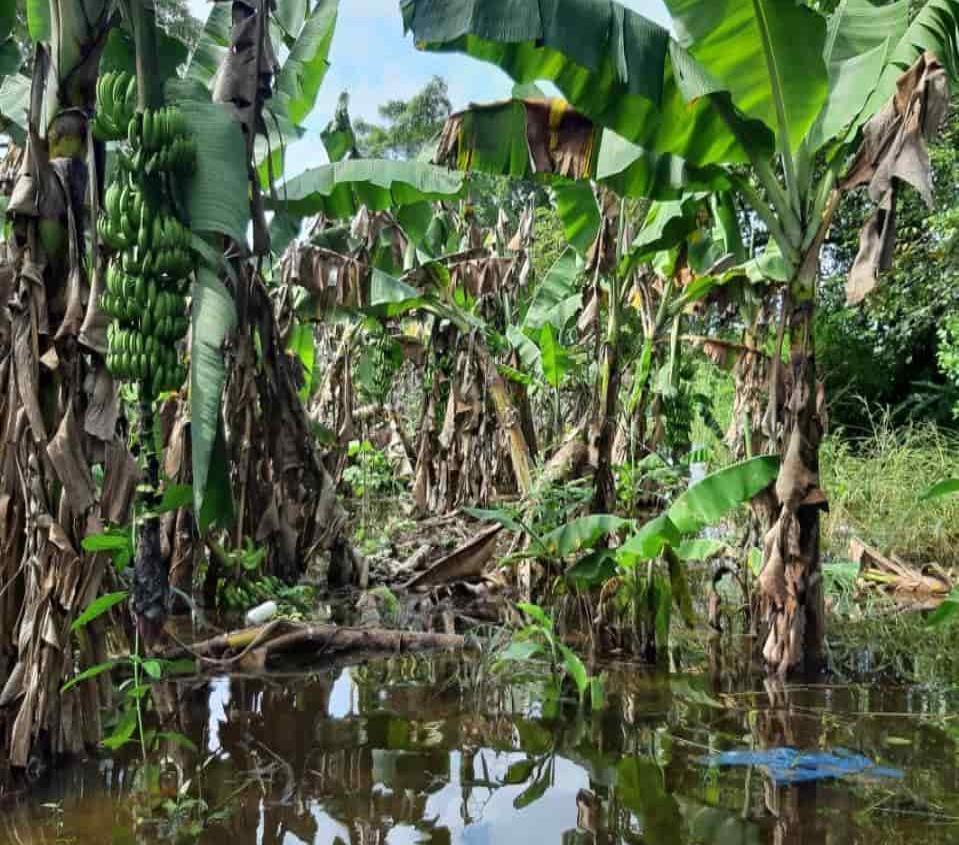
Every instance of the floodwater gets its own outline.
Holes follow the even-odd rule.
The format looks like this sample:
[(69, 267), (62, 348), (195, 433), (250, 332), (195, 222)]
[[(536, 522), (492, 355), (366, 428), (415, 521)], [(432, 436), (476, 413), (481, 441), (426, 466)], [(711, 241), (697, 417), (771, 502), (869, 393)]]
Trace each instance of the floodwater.
[[(572, 701), (554, 701), (545, 678), (497, 680), (477, 661), (403, 657), (294, 675), (223, 677), (166, 686), (156, 699), (166, 714), (163, 728), (188, 735), (196, 750), (171, 742), (159, 767), (144, 768), (135, 750), (62, 767), (21, 800), (0, 807), (0, 844), (201, 842), (213, 845), (472, 843), (613, 843), (751, 845), (762, 843), (959, 843), (958, 697), (953, 691), (863, 685), (770, 687), (742, 672), (667, 675), (624, 666), (608, 674), (606, 708), (598, 714), (583, 711)], [(713, 750), (780, 747), (827, 750), (845, 748), (902, 771), (902, 779), (850, 778), (776, 787), (761, 768), (719, 768), (702, 762)]]

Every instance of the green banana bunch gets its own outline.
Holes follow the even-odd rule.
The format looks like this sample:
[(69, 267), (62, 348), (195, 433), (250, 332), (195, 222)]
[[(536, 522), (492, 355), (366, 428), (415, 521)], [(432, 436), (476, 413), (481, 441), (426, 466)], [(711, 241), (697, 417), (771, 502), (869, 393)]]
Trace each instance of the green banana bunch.
[(191, 255), (185, 248), (162, 248), (154, 251), (150, 249), (142, 250), (138, 246), (123, 252), (121, 261), (123, 270), (132, 275), (138, 275), (150, 278), (161, 278), (168, 281), (174, 286), (179, 287), (179, 282), (189, 274), (193, 265)]
[(156, 110), (148, 109), (131, 119), (127, 128), (127, 140), (134, 154), (130, 162), (131, 169), (136, 171), (142, 168), (148, 173), (161, 172), (190, 173), (195, 165), (196, 151), (195, 141), (189, 136), (189, 128), (181, 112), (174, 106), (165, 106)]
[(185, 292), (194, 268), (191, 231), (172, 213), (168, 181), (158, 176), (186, 172), (194, 167), (196, 151), (185, 119), (178, 109), (168, 106), (155, 110), (135, 111), (136, 85), (123, 78), (131, 94), (119, 91), (121, 74), (104, 75), (98, 83), (98, 134), (109, 139), (123, 139), (122, 127), (126, 127), (126, 145), (119, 145), (119, 167), (105, 193), (102, 213), (97, 221), (97, 232), (104, 245), (114, 252), (107, 265), (101, 306), (112, 319), (108, 331), (107, 368), (118, 378), (139, 381), (143, 398), (182, 386), (187, 370), (178, 358), (177, 346), (189, 329)]
[(108, 350), (106, 362), (110, 372), (121, 378), (140, 381), (152, 390), (153, 395), (179, 387), (186, 378), (185, 366), (178, 361), (176, 350), (168, 345), (164, 346), (156, 337), (136, 330), (126, 330), (113, 323), (108, 327)]
[(134, 76), (125, 72), (111, 72), (103, 73), (98, 79), (96, 93), (96, 111), (92, 128), (96, 137), (104, 141), (119, 140), (123, 138), (131, 119), (136, 112), (137, 100), (137, 82)]
[(145, 206), (141, 194), (135, 185), (121, 185), (119, 181), (114, 180), (107, 188), (104, 198), (104, 213), (97, 222), (98, 237), (114, 250), (121, 250), (137, 243), (138, 230), (145, 211)]
[(364, 399), (375, 402), (383, 401), (392, 387), (402, 362), (402, 354), (397, 342), (379, 326), (376, 330), (369, 330), (365, 333), (361, 352), (356, 362), (355, 382)]

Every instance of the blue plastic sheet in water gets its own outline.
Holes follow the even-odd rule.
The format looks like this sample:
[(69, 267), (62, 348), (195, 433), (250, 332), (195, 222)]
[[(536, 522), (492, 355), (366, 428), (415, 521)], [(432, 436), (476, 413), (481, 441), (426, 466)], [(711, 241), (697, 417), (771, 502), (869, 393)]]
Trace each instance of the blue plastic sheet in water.
[(863, 756), (841, 748), (826, 752), (806, 752), (787, 747), (761, 750), (738, 750), (722, 752), (699, 760), (706, 765), (729, 766), (761, 766), (777, 784), (791, 784), (861, 775), (880, 778), (903, 778), (903, 772), (898, 769), (880, 766)]

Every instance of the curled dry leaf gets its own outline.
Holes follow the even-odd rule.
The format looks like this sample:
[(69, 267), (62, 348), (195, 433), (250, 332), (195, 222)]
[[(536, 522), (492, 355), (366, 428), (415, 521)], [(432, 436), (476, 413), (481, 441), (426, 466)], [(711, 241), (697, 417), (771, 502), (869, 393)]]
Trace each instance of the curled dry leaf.
[(874, 289), (880, 272), (891, 268), (895, 239), (895, 217), (898, 182), (912, 184), (931, 208), (933, 201), (931, 171), (927, 143), (937, 136), (949, 106), (949, 85), (946, 71), (935, 55), (927, 51), (897, 80), (897, 91), (885, 107), (869, 120), (863, 130), (863, 143), (841, 187), (844, 191), (868, 184), (869, 197), (879, 205), (860, 233), (860, 248), (847, 280), (847, 300), (849, 304), (858, 304)]

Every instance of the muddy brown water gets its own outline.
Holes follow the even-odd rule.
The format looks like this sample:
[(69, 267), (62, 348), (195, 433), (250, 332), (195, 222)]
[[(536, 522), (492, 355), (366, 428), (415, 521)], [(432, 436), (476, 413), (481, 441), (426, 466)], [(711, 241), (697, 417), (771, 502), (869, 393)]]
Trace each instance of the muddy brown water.
[[(953, 690), (866, 684), (776, 687), (746, 676), (668, 675), (625, 665), (608, 672), (606, 709), (597, 714), (581, 711), (573, 701), (554, 703), (545, 678), (492, 679), (480, 663), (444, 658), (392, 658), (298, 674), (227, 677), (165, 685), (156, 697), (167, 715), (164, 727), (181, 731), (196, 744), (196, 752), (171, 742), (158, 772), (129, 751), (67, 765), (50, 774), (28, 796), (0, 807), (0, 844), (201, 842), (213, 845), (470, 843), (614, 843), (752, 845), (763, 843), (959, 843), (959, 771), (957, 754), (959, 697)], [(808, 749), (846, 748), (903, 771), (902, 780), (856, 778), (776, 788), (760, 768), (718, 769), (701, 763), (710, 750), (780, 746)]]

